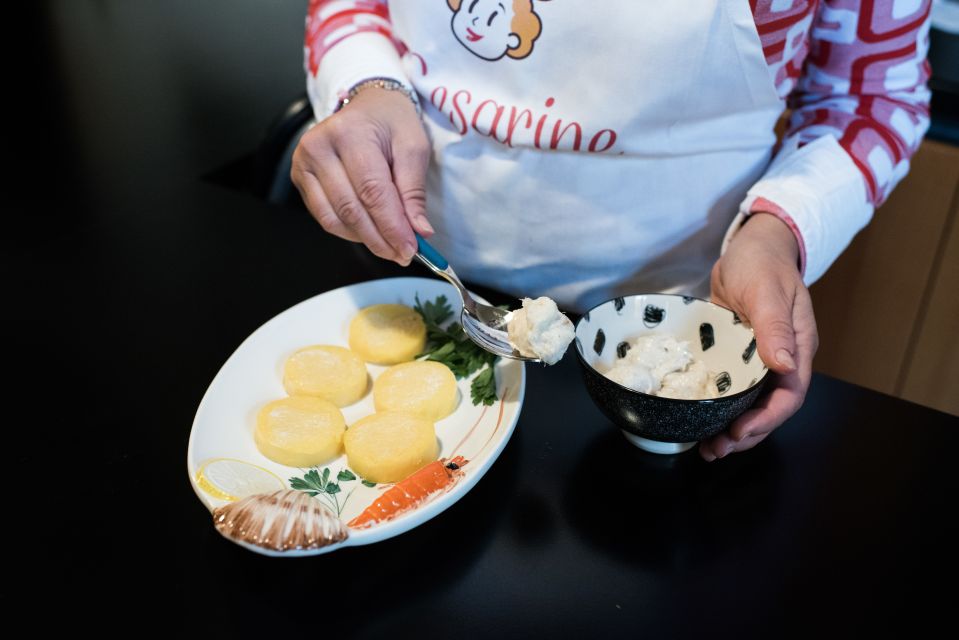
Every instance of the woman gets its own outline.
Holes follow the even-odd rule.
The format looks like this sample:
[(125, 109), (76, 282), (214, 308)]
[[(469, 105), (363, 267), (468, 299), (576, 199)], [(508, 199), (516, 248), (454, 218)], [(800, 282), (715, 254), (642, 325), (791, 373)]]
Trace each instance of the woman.
[[(700, 444), (700, 453), (707, 461), (753, 447), (802, 405), (818, 340), (808, 286), (823, 274), (908, 170), (908, 161), (928, 126), (928, 0), (703, 0), (693, 3), (614, 1), (586, 4), (572, 0), (312, 1), (308, 11), (305, 55), (309, 94), (319, 123), (304, 135), (295, 153), (292, 177), (312, 214), (329, 233), (365, 244), (378, 256), (407, 265), (415, 252), (415, 230), (453, 259), (462, 277), (518, 295), (551, 296), (564, 308), (580, 311), (612, 296), (651, 290), (707, 296), (735, 311), (755, 328), (759, 356), (778, 375), (774, 389), (721, 434)], [(787, 105), (794, 110), (782, 145), (777, 151), (773, 128)]]

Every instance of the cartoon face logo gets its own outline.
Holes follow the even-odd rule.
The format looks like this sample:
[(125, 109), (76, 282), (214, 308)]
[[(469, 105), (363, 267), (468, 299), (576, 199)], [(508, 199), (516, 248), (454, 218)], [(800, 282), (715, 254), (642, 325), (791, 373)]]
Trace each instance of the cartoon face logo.
[(451, 23), (451, 27), (455, 37), (468, 51), (485, 60), (494, 61), (506, 56), (517, 59), (525, 58), (532, 52), (534, 41), (539, 37), (542, 27), (540, 17), (533, 11), (533, 0), (447, 0), (448, 5), (454, 12)]

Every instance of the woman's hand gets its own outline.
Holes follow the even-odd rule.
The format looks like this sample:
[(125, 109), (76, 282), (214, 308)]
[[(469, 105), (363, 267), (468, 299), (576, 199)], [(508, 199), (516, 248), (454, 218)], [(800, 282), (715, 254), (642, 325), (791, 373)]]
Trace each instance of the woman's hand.
[(798, 247), (795, 237), (787, 225), (771, 214), (757, 213), (737, 232), (726, 251), (713, 267), (711, 279), (712, 300), (735, 311), (743, 321), (751, 324), (756, 336), (758, 354), (773, 373), (771, 384), (753, 407), (745, 412), (730, 425), (729, 429), (701, 443), (699, 448), (701, 456), (708, 461), (754, 447), (802, 406), (810, 382), (813, 357), (818, 347), (818, 335), (811, 300), (797, 267)]
[(410, 99), (401, 92), (372, 87), (361, 91), (341, 110), (312, 127), (301, 139), (293, 155), (291, 177), (310, 212), (327, 232), (350, 241), (362, 242), (377, 256), (407, 266), (417, 250), (414, 230), (427, 237), (434, 233), (425, 216), (425, 180), (431, 149), (423, 126)]

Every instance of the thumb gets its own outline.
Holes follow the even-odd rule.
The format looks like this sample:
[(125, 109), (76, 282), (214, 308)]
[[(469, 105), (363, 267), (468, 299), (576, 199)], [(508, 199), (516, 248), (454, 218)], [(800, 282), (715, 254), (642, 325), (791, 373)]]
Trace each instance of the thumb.
[(418, 137), (396, 139), (392, 150), (393, 162), (392, 170), (394, 182), (404, 207), (405, 213), (412, 227), (420, 234), (428, 237), (435, 232), (426, 218), (426, 174), (431, 152), (429, 144), (423, 135), (423, 140)]
[(769, 368), (780, 374), (787, 374), (796, 370), (796, 338), (793, 323), (793, 306), (794, 298), (780, 287), (769, 287), (754, 298), (754, 304), (745, 310), (756, 336), (756, 346), (760, 357)]

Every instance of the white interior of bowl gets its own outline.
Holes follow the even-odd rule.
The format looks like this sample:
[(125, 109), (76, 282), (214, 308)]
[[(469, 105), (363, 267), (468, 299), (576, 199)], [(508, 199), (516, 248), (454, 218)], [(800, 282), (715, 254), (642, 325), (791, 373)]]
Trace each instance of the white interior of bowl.
[(715, 376), (721, 397), (733, 395), (746, 390), (758, 382), (767, 370), (755, 349), (753, 331), (741, 323), (729, 310), (699, 299), (667, 294), (641, 294), (608, 301), (591, 310), (577, 325), (576, 339), (577, 347), (586, 362), (600, 373), (608, 371), (617, 359), (620, 344), (644, 335), (665, 334), (688, 342), (694, 358), (702, 360)]

